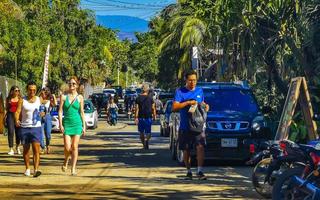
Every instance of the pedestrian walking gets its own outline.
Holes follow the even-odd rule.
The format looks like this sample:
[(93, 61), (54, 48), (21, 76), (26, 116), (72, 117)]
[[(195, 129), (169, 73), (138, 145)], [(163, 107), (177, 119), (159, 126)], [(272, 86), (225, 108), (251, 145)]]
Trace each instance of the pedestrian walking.
[(183, 156), (185, 165), (187, 169), (187, 179), (192, 179), (191, 162), (190, 152), (194, 146), (196, 147), (198, 168), (197, 173), (198, 178), (203, 180), (207, 178), (206, 177), (203, 172), (204, 154), (204, 149), (206, 142), (205, 133), (195, 134), (190, 131), (188, 123), (188, 112), (193, 112), (191, 111), (197, 104), (204, 104), (207, 112), (209, 110), (209, 106), (204, 103), (203, 89), (196, 87), (197, 81), (197, 75), (195, 71), (191, 70), (186, 73), (185, 77), (186, 81), (186, 85), (176, 90), (173, 105), (173, 111), (180, 111), (180, 122), (178, 139), (179, 145), (179, 149), (183, 151)]
[(79, 86), (79, 82), (77, 77), (73, 76), (69, 79), (68, 86), (69, 84), (69, 89), (66, 95), (61, 95), (60, 99), (59, 114), (59, 121), (60, 129), (64, 136), (64, 154), (65, 158), (62, 167), (62, 171), (66, 171), (68, 166), (68, 162), (71, 155), (71, 175), (77, 175), (76, 166), (78, 158), (78, 146), (81, 135), (85, 135), (86, 127), (84, 113), (84, 99), (82, 95), (78, 94), (77, 90)]
[(32, 81), (27, 84), (27, 95), (19, 101), (16, 113), (15, 114), (15, 121), (17, 127), (21, 127), (20, 130), (21, 142), (23, 145), (23, 156), (26, 169), (24, 175), (30, 176), (29, 159), (30, 161), (30, 144), (32, 147), (33, 153), (34, 177), (37, 177), (41, 175), (41, 171), (39, 171), (40, 157), (40, 141), (42, 132), (41, 127), (41, 117), (44, 116), (44, 112), (39, 111), (41, 103), (40, 98), (36, 96), (37, 88), (36, 83)]
[(160, 115), (162, 110), (163, 110), (163, 104), (159, 98), (158, 94), (156, 97), (155, 95), (155, 100), (156, 112), (159, 116)]
[(8, 154), (10, 155), (14, 155), (14, 148), (13, 150), (14, 144), (14, 138), (15, 136), (16, 145), (15, 147), (16, 153), (20, 155), (21, 153), (19, 146), (20, 144), (20, 138), (19, 127), (15, 127), (15, 118), (14, 118), (18, 105), (18, 103), (21, 99), (20, 90), (18, 86), (12, 86), (10, 90), (9, 94), (6, 99), (6, 106), (5, 123), (8, 130), (8, 138), (9, 150)]
[[(42, 123), (42, 130), (41, 147), (43, 150), (46, 149), (46, 153), (49, 154), (50, 152), (51, 131), (52, 129), (52, 118), (50, 113), (53, 107), (55, 107), (57, 104), (56, 98), (54, 94), (51, 94), (50, 88), (46, 87), (42, 89), (40, 96), (41, 103), (41, 107), (45, 113), (45, 114), (44, 118), (43, 116), (41, 121)], [(45, 137), (45, 142), (44, 140)]]
[(151, 133), (152, 119), (156, 121), (156, 113), (155, 104), (153, 98), (148, 95), (149, 93), (149, 85), (147, 84), (143, 84), (142, 89), (142, 94), (139, 95), (136, 100), (135, 117), (135, 122), (138, 126), (138, 130), (140, 134), (140, 138), (143, 145), (144, 149), (149, 149), (149, 141), (151, 138)]

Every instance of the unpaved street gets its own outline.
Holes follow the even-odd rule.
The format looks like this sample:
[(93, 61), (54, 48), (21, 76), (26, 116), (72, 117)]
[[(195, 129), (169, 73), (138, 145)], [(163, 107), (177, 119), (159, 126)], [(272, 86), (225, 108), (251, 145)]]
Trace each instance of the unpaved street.
[(251, 188), (250, 178), (251, 168), (238, 163), (222, 163), (212, 162), (205, 170), (209, 180), (203, 181), (194, 180), (190, 181), (182, 180), (185, 173), (184, 168), (178, 166), (175, 161), (171, 161), (168, 146), (168, 138), (159, 137), (159, 126), (154, 126), (154, 136), (150, 145), (150, 150), (143, 150), (138, 138), (135, 125), (122, 123), (115, 127), (107, 127), (104, 121), (100, 121), (98, 129), (91, 131), (81, 140), (80, 149), (80, 157), (78, 165), (78, 177), (70, 176), (70, 172), (64, 173), (60, 169), (63, 161), (63, 150), (62, 135), (58, 133), (53, 133), (53, 152), (49, 155), (41, 155), (41, 169), (43, 173), (39, 178), (23, 177), (24, 167), (21, 155), (8, 156), (7, 151), (7, 141), (5, 136), (0, 137), (1, 144), (0, 175), (0, 199), (261, 199)]

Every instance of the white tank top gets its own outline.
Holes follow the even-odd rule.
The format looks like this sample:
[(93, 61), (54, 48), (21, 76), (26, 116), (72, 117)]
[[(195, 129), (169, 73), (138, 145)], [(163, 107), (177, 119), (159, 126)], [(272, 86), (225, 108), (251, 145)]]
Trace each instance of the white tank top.
[(36, 97), (36, 99), (34, 103), (31, 103), (27, 101), (26, 97), (22, 99), (24, 100), (23, 101), (21, 113), (22, 118), (21, 121), (21, 127), (25, 128), (34, 127), (41, 127), (41, 119), (40, 115), (39, 110), (41, 104), (40, 99), (39, 97)]

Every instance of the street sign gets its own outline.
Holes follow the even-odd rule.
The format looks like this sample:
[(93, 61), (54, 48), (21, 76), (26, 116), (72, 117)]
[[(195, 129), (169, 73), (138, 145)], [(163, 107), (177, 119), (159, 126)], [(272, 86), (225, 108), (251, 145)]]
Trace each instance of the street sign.
[(317, 128), (316, 124), (313, 120), (313, 115), (314, 115), (308, 90), (306, 81), (304, 77), (297, 77), (293, 79), (292, 78), (289, 89), (281, 116), (275, 140), (289, 139), (289, 131), (292, 120), (296, 107), (298, 102), (303, 112), (303, 117), (305, 121), (307, 128), (309, 140), (313, 140), (318, 138), (317, 131), (316, 133)]

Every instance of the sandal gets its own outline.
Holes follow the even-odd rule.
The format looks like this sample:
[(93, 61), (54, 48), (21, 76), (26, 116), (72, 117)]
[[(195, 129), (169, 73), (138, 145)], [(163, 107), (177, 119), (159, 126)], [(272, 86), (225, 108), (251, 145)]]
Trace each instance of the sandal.
[(71, 168), (71, 175), (73, 176), (77, 176), (77, 171), (76, 170), (72, 170)]
[(67, 166), (63, 165), (62, 164), (61, 170), (64, 172), (66, 172), (67, 168)]

